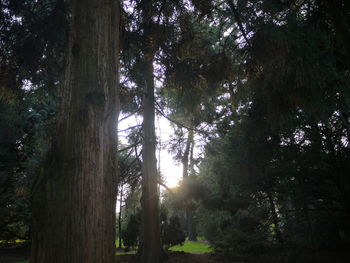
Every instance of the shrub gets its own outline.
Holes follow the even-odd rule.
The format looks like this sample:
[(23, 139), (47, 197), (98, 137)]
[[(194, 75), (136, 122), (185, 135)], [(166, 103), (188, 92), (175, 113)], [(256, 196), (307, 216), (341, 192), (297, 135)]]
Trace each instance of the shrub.
[(168, 248), (175, 245), (183, 244), (185, 240), (185, 234), (181, 226), (179, 217), (177, 216), (171, 216), (169, 222), (165, 221), (162, 226), (162, 240), (164, 247)]
[(129, 248), (137, 246), (139, 237), (139, 228), (140, 222), (139, 218), (135, 215), (130, 215), (127, 225), (126, 229), (122, 231), (122, 237), (124, 245), (129, 249)]

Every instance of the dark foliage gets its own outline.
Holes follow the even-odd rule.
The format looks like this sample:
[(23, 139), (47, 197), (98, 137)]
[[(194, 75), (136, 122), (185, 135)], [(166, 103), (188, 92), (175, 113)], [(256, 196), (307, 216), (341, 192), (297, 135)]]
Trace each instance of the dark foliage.
[(168, 218), (168, 212), (166, 207), (162, 205), (160, 219), (161, 217), (161, 231), (162, 245), (167, 249), (172, 246), (177, 245), (183, 244), (185, 240), (186, 236), (182, 226), (181, 225), (180, 219), (177, 215), (173, 215)]
[(131, 214), (129, 217), (129, 219), (125, 230), (122, 231), (122, 236), (124, 245), (128, 248), (127, 249), (133, 248), (137, 246), (138, 245), (140, 229), (140, 214), (135, 215)]
[(0, 220), (0, 239), (11, 240), (19, 239), (28, 240), (30, 235), (31, 219), (30, 198), (31, 186), (36, 177), (39, 167), (49, 143), (50, 128), (56, 114), (57, 104), (57, 89), (64, 62), (64, 44), (66, 40), (67, 8), (65, 1), (41, 1), (37, 2), (29, 1), (0, 1), (0, 8), (0, 120), (1, 124), (0, 129), (0, 201), (1, 205)]

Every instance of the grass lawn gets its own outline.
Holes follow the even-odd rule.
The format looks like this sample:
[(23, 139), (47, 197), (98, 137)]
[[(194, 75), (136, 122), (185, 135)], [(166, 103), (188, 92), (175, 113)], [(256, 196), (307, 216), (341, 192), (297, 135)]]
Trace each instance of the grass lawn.
[(135, 250), (131, 251), (125, 252), (118, 252), (114, 255), (132, 255), (136, 254), (137, 251)]
[(19, 239), (12, 241), (4, 240), (0, 240), (0, 244), (5, 244), (18, 243), (16, 244), (20, 243), (23, 243), (27, 241), (24, 240)]
[[(199, 241), (195, 242), (186, 240), (183, 245), (177, 245), (169, 248), (170, 251), (180, 251), (188, 253), (209, 253), (213, 252), (213, 250), (209, 245), (204, 242), (203, 243), (204, 239), (198, 239), (202, 241)], [(117, 252), (116, 255), (123, 255), (134, 254), (137, 252), (135, 251), (130, 251), (128, 252)]]
[[(119, 239), (116, 239), (115, 244), (118, 249), (119, 246)], [(121, 247), (124, 248), (125, 248), (124, 244), (122, 242)]]
[(183, 245), (177, 245), (170, 248), (168, 249), (171, 251), (181, 251), (189, 253), (209, 253), (214, 251), (209, 247), (209, 245), (203, 242), (199, 242), (187, 241), (189, 240), (185, 241)]
[[(170, 251), (181, 251), (189, 253), (209, 253), (214, 251), (209, 247), (209, 245), (202, 241), (195, 242), (186, 240), (183, 245), (177, 245), (169, 248)], [(117, 252), (116, 255), (123, 255), (134, 254), (137, 252), (135, 251), (130, 251), (128, 252)], [(21, 262), (16, 262), (19, 263), (28, 263), (28, 261), (19, 261)]]

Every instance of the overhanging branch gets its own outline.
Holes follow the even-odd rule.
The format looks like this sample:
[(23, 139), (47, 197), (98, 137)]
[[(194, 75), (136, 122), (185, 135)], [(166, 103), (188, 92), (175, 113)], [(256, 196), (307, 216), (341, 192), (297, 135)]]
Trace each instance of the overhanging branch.
[(227, 2), (237, 22), (239, 28), (248, 46), (251, 46), (248, 38), (244, 28), (238, 12), (235, 5), (234, 4), (232, 0), (227, 0)]
[(156, 107), (156, 111), (160, 114), (165, 118), (171, 122), (186, 129), (195, 131), (201, 134), (203, 134), (210, 137), (211, 133), (203, 130), (191, 127), (188, 126), (178, 121), (173, 119), (168, 116), (160, 109), (160, 105), (156, 102), (156, 105), (159, 107)]

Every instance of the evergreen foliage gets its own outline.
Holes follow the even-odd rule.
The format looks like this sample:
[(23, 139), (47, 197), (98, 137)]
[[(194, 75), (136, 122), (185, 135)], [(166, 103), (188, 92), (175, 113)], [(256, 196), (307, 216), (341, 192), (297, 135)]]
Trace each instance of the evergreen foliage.
[(139, 227), (140, 225), (140, 214), (136, 214), (136, 215), (131, 214), (128, 219), (128, 222), (126, 228), (122, 233), (123, 242), (124, 246), (126, 246), (128, 251), (131, 248), (135, 248), (138, 244), (139, 235), (140, 231)]
[(252, 259), (279, 248), (289, 260), (320, 260), (325, 251), (336, 251), (349, 246), (349, 178), (345, 175), (349, 160), (348, 142), (349, 108), (349, 80), (343, 63), (345, 51), (339, 48), (337, 39), (324, 6), (317, 2), (305, 1), (301, 3), (291, 1), (280, 4), (276, 1), (238, 1), (236, 6), (247, 35), (248, 42), (241, 44), (239, 52), (244, 53), (245, 59), (237, 65), (241, 80), (230, 84), (230, 99), (221, 101), (233, 111), (222, 111), (225, 115), (217, 124), (218, 136), (207, 145), (205, 158), (201, 165), (200, 180), (210, 193), (202, 198), (202, 210), (201, 225), (216, 251), (235, 258)]
[(50, 142), (50, 132), (57, 110), (57, 87), (63, 67), (64, 57), (64, 43), (66, 42), (67, 8), (63, 0), (56, 3), (49, 1), (41, 1), (37, 3), (30, 1), (1, 1), (0, 18), (0, 117), (1, 121), (0, 134), (0, 167), (1, 171), (0, 196), (1, 209), (0, 218), (0, 239), (12, 240), (19, 239), (30, 240), (31, 214), (30, 194), (32, 186)]
[(179, 216), (175, 215), (170, 215), (172, 216), (168, 217), (168, 211), (166, 207), (162, 205), (161, 210), (160, 218), (161, 220), (161, 230), (162, 244), (167, 250), (168, 248), (177, 245), (182, 245), (184, 242), (186, 237), (182, 227), (181, 224)]

